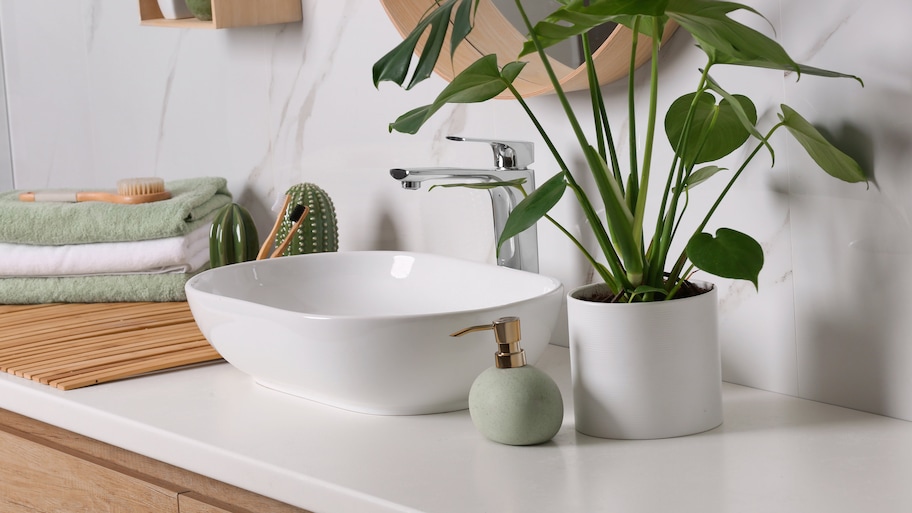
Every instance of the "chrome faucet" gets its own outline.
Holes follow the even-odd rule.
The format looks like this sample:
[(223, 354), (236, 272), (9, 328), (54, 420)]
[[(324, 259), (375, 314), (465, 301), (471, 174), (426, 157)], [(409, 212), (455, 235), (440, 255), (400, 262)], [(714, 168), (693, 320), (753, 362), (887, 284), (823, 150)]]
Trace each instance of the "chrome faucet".
[[(443, 180), (451, 183), (496, 182), (508, 182), (523, 179), (522, 185), (527, 193), (531, 193), (535, 187), (533, 170), (527, 168), (534, 160), (534, 147), (532, 142), (478, 139), (448, 136), (447, 140), (470, 142), (482, 142), (490, 145), (494, 153), (495, 167), (491, 169), (473, 169), (440, 167), (430, 168), (390, 169), (390, 175), (401, 183), (403, 189), (418, 190), (424, 180)], [(534, 225), (504, 243), (501, 247), (497, 259), (498, 265), (531, 272), (538, 272), (537, 229)], [(495, 244), (499, 241), (507, 219), (513, 209), (524, 197), (521, 191), (512, 186), (498, 186), (488, 189), (492, 203)]]

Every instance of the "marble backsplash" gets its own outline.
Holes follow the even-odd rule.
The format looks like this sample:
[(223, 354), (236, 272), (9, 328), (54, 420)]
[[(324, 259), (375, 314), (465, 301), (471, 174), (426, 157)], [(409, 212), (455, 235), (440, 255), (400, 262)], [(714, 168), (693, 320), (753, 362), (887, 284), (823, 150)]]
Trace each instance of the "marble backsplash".
[[(390, 167), (446, 165), (490, 166), (488, 148), (444, 141), (447, 134), (535, 141), (537, 182), (541, 183), (556, 171), (555, 162), (515, 101), (444, 108), (419, 135), (388, 134), (387, 124), (402, 113), (429, 102), (444, 85), (436, 76), (409, 93), (384, 84), (377, 92), (370, 79), (371, 64), (401, 39), (377, 0), (303, 0), (304, 19), (302, 23), (214, 31), (140, 27), (137, 2), (129, 0), (38, 0), (0, 3), (0, 21), (13, 169), (11, 180), (0, 166), (0, 188), (111, 187), (121, 177), (158, 176), (168, 179), (210, 175), (226, 176), (237, 201), (248, 207), (265, 233), (277, 198), (291, 183), (315, 182), (332, 194), (338, 208), (342, 250), (395, 249), (436, 252), (480, 261), (494, 261), (490, 206), (485, 192), (456, 189), (405, 191), (387, 175)], [(780, 102), (793, 106), (872, 170), (875, 180), (870, 186), (841, 184), (816, 171), (800, 150), (781, 138), (773, 168), (768, 157), (757, 159), (715, 217), (730, 227), (749, 233), (761, 242), (767, 257), (758, 292), (749, 284), (718, 280), (724, 376), (727, 381), (912, 420), (912, 300), (907, 293), (912, 281), (904, 268), (912, 253), (912, 59), (912, 34), (906, 30), (912, 7), (908, 0), (751, 0), (746, 2), (766, 15), (773, 26), (755, 25), (776, 36), (798, 61), (862, 76), (865, 82), (790, 76), (768, 71), (725, 69), (714, 75), (729, 91), (746, 93), (756, 101), (763, 124), (772, 125)], [(694, 86), (702, 55), (682, 31), (664, 47), (659, 61), (664, 73), (660, 101), (665, 105)], [(539, 225), (541, 272), (561, 279), (569, 289), (590, 279), (587, 267), (568, 240), (548, 224)], [(560, 148), (570, 150), (574, 143), (553, 96), (529, 100)], [(610, 84), (604, 91), (623, 131), (623, 84)], [(573, 230), (583, 224), (571, 200), (560, 203), (554, 215)], [(707, 206), (715, 186), (707, 183), (693, 199), (694, 208)], [(588, 98), (576, 92), (570, 100), (582, 107)], [(554, 341), (567, 343), (562, 326)]]

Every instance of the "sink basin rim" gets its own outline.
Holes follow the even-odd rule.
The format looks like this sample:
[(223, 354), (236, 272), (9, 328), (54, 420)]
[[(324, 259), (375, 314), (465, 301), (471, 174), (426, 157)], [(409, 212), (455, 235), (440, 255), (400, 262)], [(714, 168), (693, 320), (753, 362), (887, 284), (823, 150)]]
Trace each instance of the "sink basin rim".
[(480, 312), (494, 308), (508, 308), (541, 296), (562, 292), (562, 283), (557, 279), (544, 275), (502, 267), (491, 264), (420, 252), (379, 250), (308, 254), (282, 257), (285, 263), (290, 265), (298, 259), (307, 258), (332, 258), (332, 255), (355, 258), (377, 256), (402, 256), (425, 259), (431, 259), (444, 262), (450, 261), (460, 266), (475, 268), (488, 273), (501, 274), (517, 273), (517, 281), (525, 279), (534, 279), (541, 282), (541, 289), (535, 293), (525, 295), (504, 303), (490, 302), (483, 305), (416, 313), (374, 314), (344, 313), (317, 313), (268, 304), (254, 300), (221, 294), (210, 289), (199, 288), (201, 284), (216, 274), (227, 272), (240, 272), (246, 267), (264, 266), (264, 262), (273, 262), (275, 259), (239, 263), (221, 267), (207, 270), (189, 279), (185, 287), (187, 294), (207, 294), (225, 304), (240, 308), (255, 308), (281, 315), (291, 315), (308, 319), (333, 321), (331, 320), (398, 321), (406, 319), (418, 319), (457, 314), (468, 314)]

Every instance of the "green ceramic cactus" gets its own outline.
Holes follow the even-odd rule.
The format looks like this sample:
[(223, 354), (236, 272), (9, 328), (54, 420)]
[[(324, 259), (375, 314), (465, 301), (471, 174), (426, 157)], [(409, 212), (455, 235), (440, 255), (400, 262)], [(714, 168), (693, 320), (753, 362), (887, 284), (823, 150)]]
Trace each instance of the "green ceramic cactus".
[(308, 207), (309, 211), (301, 226), (293, 236), (292, 242), (284, 252), (283, 256), (323, 252), (333, 252), (338, 250), (338, 229), (335, 209), (332, 201), (328, 194), (321, 188), (311, 183), (303, 183), (292, 186), (287, 192), (291, 198), (275, 240), (280, 241), (285, 239), (293, 224), (289, 216), (297, 205), (303, 205)]
[(217, 213), (210, 230), (209, 242), (210, 252), (210, 266), (213, 268), (225, 265), (253, 260), (255, 259), (259, 248), (259, 240), (256, 227), (250, 214), (245, 208), (237, 204), (233, 203), (223, 207)]

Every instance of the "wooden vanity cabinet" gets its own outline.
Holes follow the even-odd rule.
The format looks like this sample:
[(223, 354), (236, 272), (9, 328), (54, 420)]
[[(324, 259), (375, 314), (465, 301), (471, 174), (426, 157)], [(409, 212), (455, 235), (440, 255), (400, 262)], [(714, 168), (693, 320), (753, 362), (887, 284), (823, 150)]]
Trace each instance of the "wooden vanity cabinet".
[(154, 513), (308, 513), (303, 510), (239, 488), (7, 411), (0, 409), (0, 511), (7, 513), (50, 513), (84, 511), (95, 513), (113, 512)]

